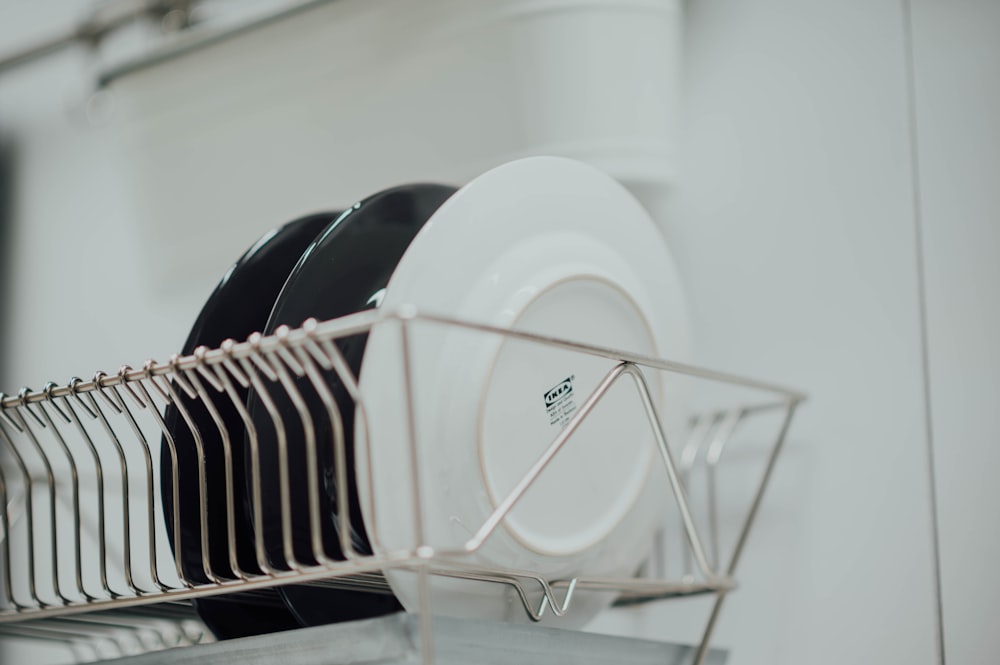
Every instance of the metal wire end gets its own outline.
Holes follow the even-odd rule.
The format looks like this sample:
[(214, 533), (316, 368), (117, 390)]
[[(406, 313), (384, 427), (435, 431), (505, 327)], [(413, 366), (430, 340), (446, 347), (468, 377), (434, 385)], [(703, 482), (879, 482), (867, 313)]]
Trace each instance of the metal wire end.
[(119, 385), (133, 400), (137, 404), (139, 408), (146, 408), (146, 403), (135, 391), (131, 386), (132, 380), (128, 379), (128, 374), (132, 372), (133, 368), (129, 365), (123, 365), (119, 368), (118, 375), (121, 382)]
[[(236, 341), (230, 338), (223, 341), (220, 347), (225, 355), (222, 364), (242, 388), (249, 388), (250, 382), (246, 375), (233, 360), (233, 353)], [(215, 370), (220, 371), (217, 365)]]
[(3, 400), (8, 396), (0, 390), (0, 412), (3, 416), (10, 424), (13, 427), (19, 432), (23, 432), (23, 430), (19, 423), (16, 422), (10, 414), (8, 410), (2, 407)]
[(278, 375), (274, 369), (260, 351), (261, 341), (263, 337), (259, 331), (251, 334), (247, 341), (252, 346), (252, 352), (249, 356), (250, 361), (271, 381), (274, 382), (278, 380)]
[(81, 408), (93, 419), (97, 419), (97, 415), (83, 400), (79, 395), (78, 384), (82, 382), (82, 378), (73, 376), (70, 380), (68, 386), (70, 393), (76, 400)]
[(318, 323), (315, 318), (311, 318), (303, 322), (302, 328), (306, 336), (303, 346), (297, 351), (300, 351), (299, 357), (301, 358), (301, 351), (307, 352), (323, 369), (328, 371), (333, 369), (333, 363), (329, 356), (321, 349), (316, 339), (316, 334), (318, 327)]
[(204, 378), (217, 392), (224, 392), (224, 387), (218, 378), (210, 370), (204, 360), (205, 355), (208, 350), (207, 346), (199, 346), (194, 351), (194, 355), (199, 361), (195, 368), (198, 374)]
[(160, 364), (155, 360), (151, 358), (146, 360), (143, 366), (143, 375), (154, 389), (167, 404), (173, 403), (170, 394), (156, 380), (157, 377), (154, 373), (155, 368)]
[(170, 358), (168, 362), (172, 370), (172, 378), (175, 383), (180, 386), (190, 399), (194, 400), (198, 398), (197, 393), (187, 380), (183, 377), (182, 372), (179, 368), (179, 363), (181, 356), (178, 354), (173, 354)]
[(42, 392), (46, 400), (50, 405), (67, 424), (72, 422), (68, 414), (63, 411), (52, 395), (52, 391), (57, 385), (54, 381), (49, 381), (44, 385)]
[(307, 375), (310, 367), (319, 367), (325, 370), (305, 348), (296, 346), (293, 350), (292, 348), (291, 351), (306, 370)]
[(329, 340), (322, 340), (320, 346), (331, 361), (332, 367), (340, 380), (348, 390), (355, 401), (359, 401), (359, 396), (357, 386), (359, 378), (351, 371), (346, 359), (341, 352), (333, 342)]
[(18, 398), (19, 406), (33, 418), (37, 422), (40, 427), (45, 428), (46, 424), (38, 414), (36, 414), (31, 405), (27, 400), (30, 394), (34, 392), (34, 391), (27, 387), (23, 387), (18, 393)]
[(285, 365), (289, 367), (296, 376), (300, 378), (305, 375), (305, 369), (289, 350), (289, 334), (290, 328), (286, 325), (282, 325), (277, 328), (274, 333), (280, 344), (276, 352)]
[(101, 385), (101, 380), (108, 375), (102, 371), (97, 371), (94, 376), (93, 382), (95, 386), (95, 391), (116, 413), (121, 414), (122, 410), (105, 392), (106, 387)]

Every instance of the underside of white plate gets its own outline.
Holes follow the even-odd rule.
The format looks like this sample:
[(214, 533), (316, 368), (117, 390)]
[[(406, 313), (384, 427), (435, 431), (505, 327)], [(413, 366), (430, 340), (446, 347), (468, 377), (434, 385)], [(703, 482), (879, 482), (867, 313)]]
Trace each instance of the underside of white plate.
[[(420, 311), (656, 356), (686, 357), (688, 338), (684, 301), (669, 253), (650, 217), (621, 185), (592, 167), (562, 158), (540, 157), (511, 162), (477, 178), (446, 201), (412, 242), (388, 285), (381, 307), (416, 306)], [(422, 323), (407, 331), (409, 354), (402, 356), (399, 331), (388, 326), (372, 331), (362, 367), (361, 387), (367, 410), (367, 428), (359, 429), (359, 490), (372, 545), (385, 552), (428, 545), (439, 551), (462, 549), (571, 419), (617, 361), (553, 349), (492, 334)], [(654, 442), (634, 386), (625, 381), (617, 383), (584, 421), (481, 548), (465, 557), (469, 565), (533, 570), (549, 580), (581, 576), (632, 576), (645, 557), (663, 508), (654, 500)], [(525, 616), (518, 600), (502, 586), (434, 578), (431, 587), (435, 612), (509, 619)], [(563, 625), (581, 625), (609, 602), (608, 594), (581, 594)], [(405, 608), (416, 608), (417, 582), (412, 574), (389, 571), (389, 582)], [(410, 361), (416, 460), (410, 455), (407, 404), (399, 369), (406, 358)], [(414, 462), (420, 479), (423, 538), (416, 532), (412, 497)], [(656, 405), (682, 403), (653, 375), (649, 379)], [(666, 415), (666, 426), (675, 429), (684, 412), (678, 408)]]

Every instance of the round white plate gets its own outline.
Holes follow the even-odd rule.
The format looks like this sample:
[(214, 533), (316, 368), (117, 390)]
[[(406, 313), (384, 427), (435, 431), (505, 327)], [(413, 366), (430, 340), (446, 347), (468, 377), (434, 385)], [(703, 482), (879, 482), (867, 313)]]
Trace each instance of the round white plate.
[[(390, 310), (413, 304), (418, 311), (673, 359), (687, 357), (688, 329), (682, 291), (665, 242), (647, 213), (619, 183), (591, 167), (563, 158), (537, 157), (506, 164), (475, 179), (447, 200), (412, 241), (388, 284), (380, 307)], [(409, 326), (413, 421), (421, 490), (423, 539), (419, 537), (413, 497), (414, 469), (406, 407), (401, 336), (396, 325), (381, 325), (370, 334), (360, 377), (367, 418), (357, 430), (359, 490), (367, 530), (376, 552), (411, 550), (420, 543), (441, 551), (461, 549), (547, 447), (616, 362), (488, 333), (418, 321)], [(579, 576), (626, 577), (634, 574), (649, 552), (649, 543), (665, 508), (655, 487), (663, 475), (650, 428), (631, 378), (623, 377), (606, 395), (483, 546), (461, 559), (470, 565), (532, 571), (550, 581)], [(511, 586), (432, 576), (430, 588), (434, 613), (514, 620), (527, 618)], [(612, 599), (607, 593), (577, 591), (570, 613), (553, 624), (581, 626)], [(683, 418), (679, 396), (664, 387), (657, 373), (646, 372), (658, 406), (671, 405), (665, 419), (669, 434)], [(385, 573), (403, 607), (414, 612), (419, 604), (415, 574), (391, 569)], [(540, 601), (538, 587), (528, 586), (532, 603)]]

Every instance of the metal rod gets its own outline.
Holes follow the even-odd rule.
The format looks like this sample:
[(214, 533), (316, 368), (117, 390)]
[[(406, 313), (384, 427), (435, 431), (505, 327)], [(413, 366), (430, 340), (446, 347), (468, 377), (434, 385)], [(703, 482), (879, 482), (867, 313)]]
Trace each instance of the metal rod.
[(572, 341), (544, 335), (424, 313), (418, 313), (412, 308), (402, 308), (386, 316), (435, 322), (462, 328), (487, 332), (525, 341), (530, 341), (600, 357), (627, 362), (637, 365), (752, 388), (763, 390), (785, 396), (789, 399), (803, 400), (806, 396), (799, 392), (773, 384), (732, 374), (667, 360), (624, 350)]
[[(174, 388), (174, 384), (179, 385), (194, 399), (198, 396), (192, 387), (183, 379), (178, 372), (172, 376), (173, 380), (164, 385), (174, 407), (180, 415), (192, 436), (192, 440), (195, 446), (197, 462), (200, 548), (202, 572), (208, 580), (218, 583), (224, 581), (212, 570), (208, 528), (207, 479), (205, 464), (205, 453), (203, 440), (198, 427), (193, 418)], [(175, 488), (179, 494), (180, 488)]]
[(665, 466), (684, 525), (689, 545), (696, 562), (704, 577), (709, 580), (716, 579), (717, 573), (709, 564), (704, 553), (704, 548), (697, 530), (685, 489), (675, 466), (665, 433), (643, 373), (636, 365), (629, 363), (625, 366), (629, 374), (634, 380), (650, 423)]
[[(411, 321), (420, 320), (500, 335), (614, 360), (631, 362), (637, 365), (771, 392), (787, 400), (801, 401), (806, 398), (803, 393), (776, 385), (736, 375), (607, 347), (582, 343), (510, 329), (420, 313), (413, 307), (404, 307), (394, 311), (368, 310), (320, 323), (311, 332), (300, 329), (290, 331), (284, 342), (273, 336), (261, 337), (253, 342), (236, 343), (227, 349), (212, 349), (200, 357), (193, 355), (180, 357), (170, 364), (153, 364), (147, 369), (131, 371), (123, 375), (103, 375), (88, 382), (78, 382), (77, 392), (84, 393), (129, 381), (136, 381), (146, 376), (163, 376), (177, 371), (196, 368), (201, 364), (213, 365), (275, 351), (283, 344), (302, 344), (311, 338), (329, 340), (369, 332), (374, 325), (391, 321)], [(10, 408), (21, 404), (22, 397), (4, 397), (0, 398), (0, 407)], [(24, 403), (33, 403), (47, 399), (42, 392), (29, 392), (23, 398)], [(51, 390), (52, 397), (60, 397), (71, 394), (70, 387), (58, 386)]]
[[(145, 385), (145, 381), (140, 380), (133, 383), (141, 395), (161, 434), (161, 441), (166, 444), (170, 462), (171, 502), (171, 529), (174, 566), (179, 579), (187, 586), (186, 576), (183, 569), (182, 552), (182, 535), (180, 509), (180, 486), (178, 454), (173, 436), (165, 422)], [(147, 380), (155, 387), (157, 387), (150, 376)]]
[[(287, 359), (276, 353), (274, 361), (270, 363), (274, 369), (280, 382), (299, 417), (302, 428), (302, 442), (305, 448), (306, 478), (310, 542), (313, 558), (318, 564), (329, 561), (324, 548), (322, 536), (322, 525), (324, 516), (320, 514), (319, 493), (320, 495), (318, 460), (315, 424), (309, 407), (286, 369)], [(346, 503), (342, 508), (341, 512), (346, 511)]]
[[(727, 575), (733, 577), (738, 564), (750, 530), (752, 527), (778, 456), (784, 445), (792, 418), (799, 402), (794, 400), (788, 402), (784, 418), (776, 441), (768, 457), (765, 469), (739, 534), (726, 571)], [(707, 655), (712, 635), (726, 595), (726, 591), (720, 591), (713, 606), (699, 647), (695, 657), (695, 665), (702, 665)]]
[(134, 583), (132, 572), (131, 541), (131, 533), (129, 477), (127, 461), (125, 452), (119, 439), (99, 405), (90, 392), (84, 395), (90, 403), (90, 410), (95, 413), (107, 437), (111, 441), (118, 456), (122, 481), (122, 515), (123, 553), (122, 558), (125, 581), (128, 587), (136, 592), (142, 592)]
[(11, 529), (13, 524), (10, 515), (10, 505), (7, 490), (7, 482), (2, 463), (0, 465), (0, 526), (3, 530), (2, 542), (3, 550), (2, 570), (4, 593), (9, 606), (17, 608), (18, 606), (13, 595), (11, 569), (12, 564), (10, 544), (12, 539)]
[(717, 491), (717, 469), (727, 444), (731, 439), (746, 413), (743, 409), (733, 409), (727, 413), (716, 432), (705, 456), (706, 470), (706, 486), (708, 505), (709, 533), (713, 566), (718, 567), (721, 563)]
[[(293, 570), (301, 569), (303, 565), (298, 561), (294, 551), (292, 536), (292, 522), (287, 437), (283, 419), (268, 390), (261, 379), (253, 362), (246, 359), (240, 359), (241, 368), (246, 374), (257, 397), (267, 412), (269, 417), (275, 428), (278, 462), (279, 500), (280, 504), (282, 549), (286, 565)], [(262, 507), (261, 481), (258, 477), (252, 485), (255, 491), (254, 504)], [(259, 527), (263, 529), (262, 520)], [(259, 449), (259, 438), (256, 445)], [(258, 464), (257, 471), (261, 471)]]
[(71, 402), (68, 397), (64, 397), (67, 413), (74, 425), (81, 438), (85, 443), (93, 459), (97, 498), (97, 516), (96, 533), (98, 541), (98, 567), (99, 577), (102, 589), (105, 593), (114, 594), (108, 582), (107, 567), (107, 553), (105, 511), (105, 486), (101, 460), (93, 440), (83, 425)]
[[(161, 581), (156, 560), (155, 507), (153, 468), (149, 444), (137, 421), (118, 391), (118, 386), (107, 389), (118, 405), (121, 412), (125, 417), (139, 445), (145, 466), (146, 508), (148, 559), (152, 580), (155, 586), (161, 590), (170, 588)], [(127, 384), (123, 384), (130, 394), (134, 394)]]
[(419, 608), (418, 619), (420, 627), (420, 638), (422, 661), (423, 665), (434, 665), (435, 656), (433, 630), (433, 615), (431, 610), (428, 565), (425, 563), (418, 568), (418, 602)]
[(469, 553), (477, 551), (492, 534), (566, 443), (618, 378), (628, 371), (626, 363), (621, 363), (610, 370), (542, 454), (496, 507), (480, 528), (464, 545), (464, 550)]
[(39, 605), (23, 607), (15, 612), (0, 611), (0, 624), (14, 623), (55, 616), (61, 616), (108, 609), (121, 609), (179, 600), (183, 600), (269, 588), (290, 584), (299, 584), (362, 572), (372, 572), (390, 568), (405, 567), (423, 561), (408, 552), (383, 554), (376, 558), (371, 557), (354, 561), (337, 562), (336, 567), (304, 567), (300, 570), (280, 573), (276, 575), (255, 577), (249, 580), (237, 580), (172, 589), (161, 593), (111, 597), (89, 602), (79, 602), (58, 606), (47, 606)]
[(299, 0), (295, 2), (288, 0), (282, 6), (261, 17), (249, 19), (237, 25), (220, 28), (203, 28), (193, 29), (138, 59), (134, 60), (103, 73), (98, 82), (100, 86), (105, 86), (122, 77), (229, 40), (307, 10), (327, 4), (336, 0)]
[(74, 654), (78, 655), (77, 649), (83, 644), (89, 644), (93, 653), (85, 658), (81, 662), (102, 658), (102, 654), (93, 645), (89, 635), (81, 632), (78, 636), (70, 636), (64, 631), (56, 631), (30, 626), (6, 625), (0, 625), (0, 634), (11, 637), (60, 643), (67, 645), (73, 650)]
[(276, 573), (267, 558), (263, 530), (263, 508), (260, 485), (261, 481), (260, 457), (257, 432), (246, 406), (246, 399), (238, 393), (229, 376), (236, 366), (231, 363), (224, 365), (218, 365), (214, 368), (227, 396), (239, 415), (246, 434), (245, 440), (249, 447), (251, 464), (250, 481), (255, 556), (258, 567), (266, 574)]
[[(349, 558), (357, 555), (352, 540), (352, 528), (349, 508), (346, 445), (342, 419), (338, 405), (326, 381), (320, 373), (315, 361), (306, 353), (300, 349), (299, 360), (305, 374), (322, 403), (331, 427), (331, 442), (335, 476), (334, 488), (336, 493), (337, 518), (339, 542), (342, 553)], [(315, 528), (318, 536), (320, 530), (317, 522)], [(314, 550), (318, 545), (314, 542)]]
[[(33, 488), (31, 475), (21, 454), (6, 431), (6, 428), (0, 420), (0, 436), (13, 454), (24, 483), (25, 510), (27, 533), (26, 541), (27, 551), (27, 562), (28, 568), (27, 577), (29, 596), (38, 606), (46, 606), (37, 594), (34, 542), (35, 538), (34, 533)], [(12, 598), (15, 607), (26, 607)], [(8, 529), (10, 520), (8, 515)], [(8, 508), (5, 503), (4, 510)]]
[[(690, 477), (699, 452), (706, 441), (715, 428), (719, 418), (715, 413), (698, 419), (682, 450), (679, 465), (679, 471), (682, 483), (685, 487), (689, 485)], [(693, 575), (691, 552), (689, 548), (682, 548), (682, 568), (685, 576), (689, 577)], [(681, 523), (680, 527), (682, 538), (686, 539), (685, 525)]]
[[(250, 575), (241, 569), (237, 555), (235, 503), (236, 499), (236, 489), (233, 477), (234, 475), (232, 446), (227, 428), (214, 402), (203, 386), (198, 372), (188, 370), (188, 379), (199, 396), (201, 404), (208, 412), (220, 436), (224, 461), (224, 468), (226, 531), (227, 554), (229, 565), (233, 574), (240, 579), (248, 579)], [(205, 512), (202, 518), (207, 524), (207, 507), (203, 507)]]
[(62, 591), (59, 577), (58, 553), (60, 540), (58, 531), (57, 514), (56, 485), (51, 463), (45, 451), (28, 422), (19, 411), (15, 410), (13, 415), (18, 419), (23, 432), (39, 456), (43, 464), (47, 481), (46, 485), (49, 507), (50, 557), (52, 580), (52, 588), (57, 598), (63, 602), (73, 602)]
[(82, 521), (80, 505), (79, 473), (73, 456), (64, 438), (49, 414), (45, 409), (44, 404), (39, 408), (46, 422), (46, 427), (58, 443), (66, 458), (70, 468), (71, 495), (70, 499), (73, 518), (73, 541), (74, 569), (76, 585), (78, 592), (85, 597), (90, 597), (84, 588), (83, 579), (82, 548)]
[(426, 534), (424, 523), (422, 496), (420, 490), (420, 483), (421, 479), (419, 447), (417, 439), (416, 412), (413, 395), (413, 372), (409, 324), (407, 320), (401, 320), (399, 327), (402, 356), (402, 367), (405, 390), (405, 415), (408, 435), (407, 440), (410, 460), (411, 482), (412, 513), (414, 529), (415, 547), (418, 554), (425, 548), (430, 547), (425, 539)]
[[(549, 607), (556, 616), (563, 616), (569, 609), (574, 591), (580, 582), (580, 578), (550, 581), (531, 571), (495, 568), (486, 569), (459, 559), (451, 559), (436, 553), (432, 564), (428, 564), (428, 571), (435, 575), (456, 578), (504, 584), (514, 588), (522, 602), (523, 607), (531, 620), (539, 621)], [(537, 584), (542, 594), (542, 598), (537, 609), (533, 607), (527, 591), (522, 581), (528, 581)], [(562, 600), (556, 599), (554, 589), (558, 587), (565, 587), (566, 591)], [(612, 588), (613, 583), (610, 579), (597, 583), (608, 585), (600, 588)]]
[[(374, 484), (374, 480), (370, 434), (371, 430), (365, 401), (362, 397), (359, 384), (342, 353), (332, 342), (325, 340), (312, 352), (313, 357), (326, 359), (339, 378), (355, 405), (355, 421), (360, 424), (361, 436), (358, 432), (358, 425), (355, 426), (355, 475), (358, 486), (364, 482), (370, 489)], [(346, 484), (347, 480), (346, 453), (344, 449), (342, 427), (339, 434), (336, 429), (334, 443), (337, 462), (338, 504), (346, 500)], [(378, 537), (379, 530), (377, 512), (374, 505), (374, 492), (367, 493), (367, 513), (366, 528), (369, 544), (375, 551), (382, 549), (381, 543)], [(338, 516), (342, 533), (341, 539), (341, 547), (348, 546), (343, 551), (348, 558), (357, 555), (354, 546), (343, 534), (350, 527), (348, 514), (343, 517)], [(365, 467), (364, 479), (358, 477), (358, 445), (364, 453)], [(338, 489), (343, 484), (345, 488), (345, 494), (341, 495)], [(317, 322), (311, 321), (311, 328), (315, 328)]]
[(34, 62), (47, 56), (75, 46), (92, 46), (96, 44), (108, 34), (138, 18), (149, 14), (158, 8), (162, 9), (170, 3), (162, 0), (130, 0), (126, 2), (118, 2), (94, 12), (78, 25), (62, 32), (39, 39), (32, 44), (17, 51), (0, 56), (0, 74), (7, 70)]

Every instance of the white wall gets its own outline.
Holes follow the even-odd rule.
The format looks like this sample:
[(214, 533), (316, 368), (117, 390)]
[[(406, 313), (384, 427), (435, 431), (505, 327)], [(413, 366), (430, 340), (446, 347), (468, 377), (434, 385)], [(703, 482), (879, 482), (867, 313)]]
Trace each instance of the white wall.
[[(920, 179), (914, 179), (908, 105), (904, 7), (895, 0), (760, 0), (695, 0), (687, 5), (682, 159), (674, 192), (644, 191), (645, 198), (663, 222), (691, 296), (700, 363), (801, 387), (811, 395), (795, 424), (740, 570), (741, 587), (727, 602), (718, 631), (718, 643), (733, 649), (733, 663), (939, 662), (928, 435), (934, 436), (946, 650), (951, 662), (987, 662), (999, 645), (995, 624), (1000, 583), (995, 567), (1000, 541), (994, 512), (1000, 492), (991, 477), (997, 465), (998, 325), (998, 200), (1000, 16), (995, 2), (916, 0), (913, 9)], [(215, 277), (207, 272), (166, 291), (151, 286), (139, 217), (120, 179), (124, 168), (108, 130), (69, 122), (65, 102), (79, 91), (81, 59), (69, 56), (0, 79), (0, 130), (17, 141), (18, 155), (12, 264), (4, 269), (16, 279), (2, 337), (6, 389), (141, 360), (175, 350)], [(692, 640), (705, 614), (705, 602), (687, 602), (619, 613), (597, 624), (600, 629)], [(931, 430), (926, 428), (919, 266), (925, 270)], [(24, 7), (0, 6), (0, 45), (14, 26)], [(219, 256), (220, 269), (234, 254), (228, 247)], [(918, 242), (918, 205), (924, 242)]]
[(995, 663), (1000, 646), (1000, 580), (995, 563), (1000, 559), (1000, 520), (996, 516), (1000, 493), (996, 478), (1000, 465), (1000, 343), (1000, 118), (1000, 4), (986, 0), (914, 0), (913, 9), (921, 209), (926, 297), (931, 416), (937, 487), (945, 651), (952, 663)]
[[(85, 108), (92, 89), (93, 62), (79, 52), (69, 52), (0, 76), (0, 132), (14, 155), (12, 199), (5, 203), (13, 222), (4, 256), (10, 262), (3, 266), (10, 308), (2, 315), (3, 390), (11, 392), (26, 384), (38, 389), (46, 380), (67, 381), (73, 373), (88, 377), (99, 368), (112, 373), (125, 361), (139, 366), (147, 355), (168, 356), (182, 342), (200, 300), (211, 287), (212, 276), (185, 286), (186, 292), (164, 289), (154, 294), (149, 287), (148, 266), (135, 220), (139, 217), (121, 183), (128, 168), (120, 160), (112, 125), (89, 123)], [(74, 19), (81, 6), (77, 2), (9, 3), (0, 6), (0, 51), (4, 52), (38, 34), (45, 34)]]
[[(684, 130), (686, 142), (676, 194), (664, 204), (666, 224), (693, 297), (702, 361), (807, 387), (813, 396), (794, 428), (793, 447), (780, 465), (740, 578), (744, 585), (724, 612), (719, 641), (734, 646), (734, 662), (995, 662), (1000, 642), (996, 624), (1000, 602), (1000, 524), (994, 515), (1000, 496), (997, 483), (1000, 377), (1000, 194), (995, 182), (1000, 168), (1000, 5), (989, 1), (823, 2), (705, 0), (688, 4)], [(938, 533), (934, 533), (929, 469), (934, 463)], [(935, 590), (934, 542), (940, 546), (940, 599)], [(907, 48), (912, 48), (914, 96), (908, 92)], [(935, 615), (939, 601), (943, 624), (943, 655)], [(662, 608), (663, 619), (680, 621)], [(912, 20), (912, 45), (905, 39)]]
[[(694, 309), (698, 359), (705, 364), (800, 386), (811, 394), (795, 423), (786, 457), (780, 461), (739, 574), (741, 587), (727, 602), (718, 630), (719, 643), (733, 648), (733, 663), (937, 662), (934, 573), (921, 363), (921, 342), (901, 4), (863, 0), (837, 2), (702, 0), (688, 4), (682, 125), (685, 144), (676, 192), (666, 206), (665, 227), (680, 262)], [(685, 619), (665, 607), (650, 613), (668, 626)]]

